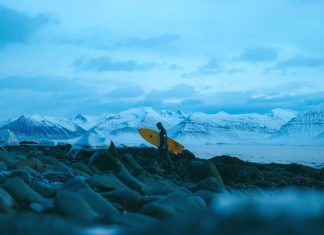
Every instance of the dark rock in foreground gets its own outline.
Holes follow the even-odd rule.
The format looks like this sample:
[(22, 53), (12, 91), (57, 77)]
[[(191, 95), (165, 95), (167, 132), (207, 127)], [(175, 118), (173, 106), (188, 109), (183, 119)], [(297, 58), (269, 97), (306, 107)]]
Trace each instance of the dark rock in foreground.
[[(181, 155), (172, 155), (175, 170), (161, 169), (156, 157), (158, 152), (153, 148), (117, 148), (112, 144), (109, 149), (100, 151), (84, 150), (74, 153), (73, 158), (69, 154), (70, 146), (45, 147), (29, 146), (0, 148), (0, 228), (1, 234), (32, 234), (35, 225), (35, 234), (80, 234), (80, 230), (94, 226), (109, 226), (118, 225), (126, 234), (129, 229), (135, 229), (133, 234), (164, 234), (173, 226), (178, 227), (171, 234), (214, 234), (215, 230), (219, 234), (225, 231), (231, 233), (231, 222), (236, 230), (253, 219), (257, 220), (252, 213), (250, 218), (241, 215), (236, 218), (220, 215), (212, 209), (213, 202), (225, 192), (250, 191), (261, 193), (265, 190), (271, 190), (290, 187), (317, 190), (324, 190), (324, 169), (316, 169), (296, 164), (261, 164), (246, 162), (234, 157), (222, 156), (207, 160), (198, 159), (191, 153), (186, 151)], [(254, 224), (263, 227), (270, 226), (271, 220)], [(15, 230), (13, 224), (18, 217), (20, 223)], [(213, 224), (202, 228), (203, 221)], [(252, 233), (261, 234), (255, 231), (246, 230), (246, 233)], [(216, 226), (219, 222), (223, 225), (221, 229)]]

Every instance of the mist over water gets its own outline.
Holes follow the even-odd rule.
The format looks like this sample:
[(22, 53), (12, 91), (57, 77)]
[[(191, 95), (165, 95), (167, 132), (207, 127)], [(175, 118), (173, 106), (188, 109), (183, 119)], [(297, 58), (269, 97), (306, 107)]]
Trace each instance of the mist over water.
[(195, 145), (190, 146), (190, 150), (200, 157), (200, 158), (209, 159), (216, 156), (226, 155), (231, 156), (235, 156), (243, 160), (252, 162), (265, 163), (297, 163), (317, 168), (324, 168), (324, 147), (320, 146), (291, 146), (269, 145), (251, 145), (235, 144), (203, 145), (197, 145), (193, 144)]

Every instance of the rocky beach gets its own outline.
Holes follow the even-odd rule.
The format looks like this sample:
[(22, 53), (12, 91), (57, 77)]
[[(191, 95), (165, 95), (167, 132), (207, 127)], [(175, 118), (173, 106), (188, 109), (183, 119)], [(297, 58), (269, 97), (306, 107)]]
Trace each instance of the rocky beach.
[[(186, 150), (181, 155), (171, 155), (176, 170), (166, 168), (162, 170), (157, 160), (157, 151), (153, 148), (118, 148), (112, 143), (109, 148), (98, 150), (72, 150), (70, 145), (44, 147), (31, 145), (6, 147), (0, 148), (0, 234), (213, 234), (230, 234), (245, 231), (245, 234), (284, 234), (288, 231), (292, 234), (320, 234), (324, 229), (324, 169), (317, 169), (297, 164), (264, 164), (248, 162), (229, 156), (218, 156), (208, 160), (201, 159)], [(274, 200), (281, 197), (293, 200)]]

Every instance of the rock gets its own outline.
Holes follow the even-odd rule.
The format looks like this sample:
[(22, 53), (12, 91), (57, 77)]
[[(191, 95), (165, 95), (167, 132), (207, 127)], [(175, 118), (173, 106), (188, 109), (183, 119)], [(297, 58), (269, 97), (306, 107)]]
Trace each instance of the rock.
[(191, 161), (190, 164), (188, 171), (189, 177), (193, 180), (197, 182), (207, 178), (209, 177), (213, 177), (219, 181), (220, 185), (224, 186), (224, 184), (220, 175), (216, 167), (213, 163), (212, 161), (208, 160), (203, 161), (199, 160), (195, 160), (197, 161)]
[(31, 167), (29, 168), (33, 168), (35, 167), (35, 163), (29, 159), (25, 158), (27, 159), (23, 159), (18, 162), (15, 167), (16, 168), (18, 169), (24, 166)]
[(72, 165), (74, 168), (84, 172), (89, 175), (93, 175), (93, 173), (90, 169), (85, 163), (81, 162), (76, 162), (78, 163), (75, 163)]
[(219, 181), (215, 178), (213, 177), (209, 177), (203, 180), (198, 183), (188, 187), (188, 188), (190, 191), (195, 192), (199, 190), (206, 190), (211, 191), (216, 193), (217, 192), (221, 192), (223, 191), (223, 187), (221, 186)]
[(27, 173), (33, 177), (37, 176), (38, 174), (38, 172), (32, 168), (28, 166), (22, 166), (18, 169), (21, 171), (23, 171)]
[(115, 144), (111, 141), (110, 145), (108, 149), (109, 152), (114, 156), (118, 158), (120, 154), (115, 146)]
[(204, 200), (200, 197), (192, 195), (181, 192), (174, 192), (162, 197), (156, 201), (147, 204), (142, 208), (141, 212), (148, 215), (158, 218), (163, 219), (168, 219), (177, 216), (179, 216), (194, 212), (196, 210), (206, 208), (206, 204)]
[(86, 180), (86, 181), (90, 187), (97, 189), (101, 191), (110, 191), (118, 189), (127, 189), (128, 187), (116, 177), (113, 173), (109, 172), (104, 175), (95, 175)]
[(145, 170), (144, 169), (134, 158), (130, 153), (127, 152), (121, 155), (120, 156), (120, 161), (124, 164), (128, 171), (132, 173), (134, 175), (138, 175), (145, 174)]
[(4, 163), (8, 168), (12, 169), (16, 166), (19, 161), (20, 160), (18, 160), (13, 156), (9, 156), (8, 152), (3, 148), (0, 148), (0, 161)]
[(95, 152), (90, 159), (88, 165), (96, 168), (100, 171), (105, 172), (109, 171), (113, 171), (115, 173), (119, 171), (120, 171), (121, 168), (120, 163), (115, 156), (108, 151), (106, 150), (101, 150), (96, 152)]
[(7, 171), (8, 169), (7, 165), (3, 162), (0, 161), (0, 170)]
[(48, 198), (52, 198), (54, 197), (59, 186), (54, 187), (49, 185), (50, 184), (40, 182), (36, 180), (35, 182), (35, 180), (31, 182), (30, 185), (32, 188), (34, 190), (39, 193), (44, 197)]
[(50, 201), (49, 201), (33, 190), (21, 179), (17, 177), (13, 178), (11, 178), (7, 179), (4, 185), (4, 187), (16, 200), (18, 202), (24, 206), (28, 205), (31, 203), (38, 203), (42, 205), (46, 209), (51, 207)]
[(147, 227), (152, 225), (160, 221), (155, 218), (141, 214), (137, 213), (127, 213), (121, 214), (113, 216), (113, 217), (108, 220), (103, 221), (104, 223), (108, 223), (113, 224), (119, 226), (123, 228), (123, 230), (128, 229), (132, 230), (133, 229)]
[(44, 167), (43, 163), (37, 158), (33, 157), (29, 159), (34, 163), (34, 169), (39, 172), (41, 173), (44, 172)]
[(14, 201), (10, 194), (6, 191), (4, 189), (0, 188), (0, 212), (4, 212), (5, 213), (10, 211), (10, 210), (14, 205)]
[(29, 213), (22, 212), (9, 216), (0, 214), (0, 224), (1, 234), (6, 235), (26, 235), (30, 234), (35, 235), (58, 235), (79, 235), (81, 230), (81, 226), (76, 225), (76, 224), (61, 217), (49, 215), (44, 216), (43, 214)]
[(31, 203), (29, 206), (31, 210), (39, 213), (43, 211), (44, 209), (42, 205), (38, 203)]
[(67, 191), (76, 193), (81, 197), (90, 205), (93, 210), (99, 214), (104, 215), (111, 215), (119, 212), (117, 210), (108, 200), (105, 200), (102, 196), (91, 189), (85, 182), (80, 179), (76, 178), (70, 180), (66, 183), (60, 188), (60, 191)]
[(212, 205), (213, 201), (217, 195), (216, 193), (210, 191), (204, 190), (199, 190), (194, 193), (194, 195), (195, 195), (199, 196), (204, 199), (204, 200), (208, 206)]
[(77, 194), (69, 191), (59, 191), (56, 195), (56, 196), (54, 200), (54, 210), (58, 213), (69, 218), (70, 219), (83, 224), (87, 224), (93, 222), (98, 216), (98, 215), (91, 207), (87, 202), (87, 201)]
[(72, 175), (68, 173), (50, 172), (46, 172), (42, 174), (37, 177), (42, 180), (46, 180), (50, 182), (57, 182), (64, 183), (70, 179), (74, 178), (74, 175)]
[(148, 186), (129, 173), (127, 169), (122, 165), (120, 171), (116, 173), (116, 176), (126, 185), (130, 188), (135, 190), (139, 192), (144, 194), (150, 191)]
[(136, 211), (138, 210), (144, 205), (145, 201), (144, 197), (142, 195), (135, 191), (130, 189), (119, 189), (109, 192), (101, 193), (102, 196), (108, 199), (109, 199), (109, 201), (118, 203), (118, 204), (122, 205), (123, 209), (123, 210), (132, 211)]
[(23, 170), (12, 170), (10, 173), (10, 177), (18, 177), (24, 180), (24, 182), (28, 183), (29, 184), (31, 182), (32, 176), (27, 172)]

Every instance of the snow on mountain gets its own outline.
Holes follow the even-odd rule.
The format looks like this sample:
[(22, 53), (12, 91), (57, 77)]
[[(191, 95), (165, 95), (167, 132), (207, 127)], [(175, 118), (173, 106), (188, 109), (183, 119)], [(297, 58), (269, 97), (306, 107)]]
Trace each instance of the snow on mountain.
[(23, 115), (18, 118), (13, 120), (0, 128), (1, 130), (8, 129), (14, 133), (19, 140), (27, 140), (60, 139), (69, 139), (78, 137), (85, 133), (85, 130), (79, 126), (65, 118), (47, 117), (43, 117), (39, 115), (35, 115), (29, 116)]
[(211, 143), (232, 143), (246, 141), (256, 142), (262, 140), (264, 140), (270, 136), (295, 115), (291, 110), (273, 110), (273, 112), (267, 115), (255, 114), (245, 114), (233, 115), (222, 112), (215, 114), (207, 114), (198, 112), (194, 113), (184, 113), (183, 111), (173, 112), (165, 110), (158, 112), (151, 108), (147, 107), (140, 107), (127, 110), (117, 114), (108, 117), (86, 133), (75, 145), (78, 146), (93, 146), (97, 147), (106, 146), (112, 140), (116, 143), (128, 145), (139, 145), (145, 143), (138, 133), (137, 129), (143, 127), (154, 129), (157, 122), (162, 122), (165, 127), (168, 131), (169, 136), (183, 143), (198, 143), (202, 144)]
[(76, 115), (72, 121), (76, 124), (81, 127), (85, 130), (89, 130), (97, 124), (99, 123), (98, 118), (91, 116), (79, 114), (77, 115)]
[(264, 140), (280, 128), (282, 124), (287, 122), (294, 115), (291, 111), (279, 110), (275, 110), (270, 114), (266, 115), (256, 114), (238, 114), (234, 115), (223, 112), (220, 112), (216, 114), (194, 113), (190, 115), (179, 123), (169, 131), (169, 136), (177, 139), (185, 143), (226, 143), (247, 142), (251, 141), (254, 142)]
[(14, 133), (8, 129), (2, 129), (4, 130), (0, 130), (0, 146), (11, 146), (18, 145), (18, 142), (16, 137)]
[(313, 141), (317, 137), (321, 137), (324, 132), (324, 111), (310, 111), (299, 115), (291, 120), (280, 128), (273, 136), (273, 138), (282, 139), (286, 139), (289, 143), (293, 142), (297, 143), (301, 143), (301, 144)]
[(156, 129), (156, 122), (162, 122), (165, 128), (169, 129), (175, 125), (175, 121), (173, 121), (169, 118), (162, 115), (153, 109), (148, 107), (140, 107), (138, 108), (133, 108), (114, 115), (109, 116), (105, 120), (98, 124), (86, 133), (80, 140), (75, 143), (75, 146), (89, 146), (96, 147), (105, 146), (108, 142), (109, 144), (111, 139), (117, 144), (134, 145), (143, 144), (144, 140), (140, 136), (138, 133), (138, 128), (146, 127), (147, 128)]
[(180, 111), (175, 112), (166, 110), (162, 110), (160, 113), (160, 115), (166, 119), (171, 123), (174, 125), (178, 124), (179, 123), (185, 119), (190, 115), (190, 113), (186, 113), (180, 110)]

